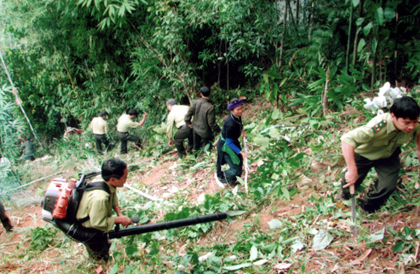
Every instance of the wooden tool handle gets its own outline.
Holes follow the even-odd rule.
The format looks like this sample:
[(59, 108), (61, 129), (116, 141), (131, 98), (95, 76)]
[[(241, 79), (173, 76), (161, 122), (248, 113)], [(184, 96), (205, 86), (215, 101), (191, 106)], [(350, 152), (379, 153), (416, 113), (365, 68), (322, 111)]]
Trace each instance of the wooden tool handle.
[(355, 194), (355, 188), (354, 184), (349, 186), (350, 190), (350, 194), (353, 195)]

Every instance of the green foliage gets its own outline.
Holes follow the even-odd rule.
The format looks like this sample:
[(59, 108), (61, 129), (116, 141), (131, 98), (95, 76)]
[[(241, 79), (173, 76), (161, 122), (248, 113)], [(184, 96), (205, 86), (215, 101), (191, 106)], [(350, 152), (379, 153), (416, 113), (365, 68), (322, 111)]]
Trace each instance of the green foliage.
[[(348, 5), (341, 1), (322, 1), (312, 6), (309, 2), (301, 3), (301, 14), (295, 15), (293, 5), (286, 16), (285, 3), (249, 1), (164, 1), (112, 0), (50, 1), (39, 3), (23, 0), (17, 2), (8, 0), (3, 3), (0, 19), (5, 27), (0, 35), (5, 43), (5, 59), (31, 121), (35, 124), (35, 129), (47, 141), (60, 137), (66, 126), (84, 128), (99, 111), (105, 109), (115, 118), (132, 106), (149, 113), (148, 123), (160, 122), (163, 106), (156, 108), (156, 102), (163, 102), (171, 96), (186, 105), (193, 100), (199, 87), (205, 84), (214, 87), (214, 103), (218, 111), (237, 91), (231, 94), (225, 90), (256, 83), (259, 78), (259, 91), (270, 102), (287, 104), (291, 97), (315, 96), (310, 107), (316, 109), (319, 105), (325, 77), (321, 72), (331, 68), (330, 88), (328, 97), (331, 110), (341, 110), (343, 100), (363, 90), (362, 86), (368, 83), (371, 72), (370, 64), (374, 56), (385, 63), (381, 72), (385, 79), (384, 66), (392, 67), (392, 62), (406, 69), (392, 72), (396, 77), (418, 82), (418, 45), (408, 35), (415, 32), (419, 6), (407, 1), (398, 2), (386, 1), (382, 7), (373, 1), (364, 1), (364, 14), (355, 22), (359, 36), (357, 63), (348, 75), (344, 72), (343, 58), (346, 47), (347, 34)], [(394, 23), (397, 8), (405, 12), (401, 17), (402, 33)], [(403, 61), (389, 59), (397, 48)], [(397, 40), (389, 38), (396, 32), (407, 34)], [(351, 1), (356, 8), (360, 1)], [(256, 93), (250, 87), (250, 97)]]
[(4, 85), (0, 91), (0, 153), (5, 157), (12, 161), (20, 156), (20, 145), (18, 141), (21, 138), (25, 138), (26, 129), (23, 114), (21, 114), (18, 106), (14, 102), (14, 97), (11, 93), (11, 88)]
[(55, 236), (56, 235), (58, 231), (57, 229), (50, 226), (46, 226), (42, 228), (38, 227), (30, 229), (30, 242), (31, 250), (37, 252), (35, 253), (39, 253), (43, 251), (47, 248), (55, 244), (56, 241)]

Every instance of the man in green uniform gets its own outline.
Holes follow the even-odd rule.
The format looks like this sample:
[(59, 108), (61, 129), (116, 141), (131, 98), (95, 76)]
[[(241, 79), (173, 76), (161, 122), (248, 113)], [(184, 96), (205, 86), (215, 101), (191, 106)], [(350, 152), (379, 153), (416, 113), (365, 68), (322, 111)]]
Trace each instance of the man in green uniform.
[(0, 219), (2, 223), (4, 228), (5, 228), (6, 232), (10, 232), (11, 231), (13, 227), (9, 218), (6, 214), (5, 209), (2, 203), (0, 201)]
[(28, 160), (33, 161), (35, 160), (34, 153), (33, 142), (32, 144), (31, 138), (29, 135), (27, 138), (27, 141), (22, 144), (21, 147), (21, 148), (25, 148), (25, 154), (23, 158), (24, 160)]
[[(209, 98), (211, 92), (208, 87), (205, 86), (200, 89), (201, 98), (194, 101), (190, 108), (185, 116), (185, 121), (188, 127), (193, 128), (194, 148), (197, 154), (197, 152), (200, 148), (204, 149), (207, 144), (211, 144), (212, 139), (213, 141), (213, 136), (217, 135), (220, 131), (220, 128), (217, 124), (215, 120), (215, 114), (214, 107), (211, 102)], [(194, 118), (192, 121), (192, 116)]]
[(192, 150), (193, 142), (192, 129), (187, 126), (185, 122), (184, 118), (188, 111), (190, 107), (183, 105), (177, 105), (176, 99), (169, 99), (166, 104), (167, 107), (170, 112), (167, 118), (167, 122), (166, 135), (170, 145), (175, 144), (179, 158), (183, 158), (186, 154), (184, 146), (184, 140), (188, 138), (189, 150)]
[(121, 151), (120, 149), (121, 154), (126, 154), (127, 152), (127, 141), (133, 141), (137, 147), (141, 146), (140, 138), (138, 136), (132, 135), (129, 134), (129, 129), (143, 126), (143, 125), (148, 114), (144, 112), (144, 115), (142, 119), (139, 123), (133, 121), (138, 115), (137, 111), (133, 109), (130, 109), (127, 114), (123, 114), (118, 120), (117, 127), (117, 134), (121, 141)]
[[(79, 205), (79, 208), (76, 215), (76, 218), (84, 227), (96, 229), (105, 233), (109, 232), (113, 228), (115, 224), (121, 224), (125, 227), (133, 223), (129, 217), (122, 215), (118, 203), (118, 199), (116, 193), (116, 188), (121, 187), (126, 183), (128, 171), (127, 164), (119, 159), (112, 158), (105, 161), (102, 165), (102, 177), (109, 188), (110, 194), (105, 191), (100, 189), (88, 191), (84, 193)], [(84, 243), (90, 255), (95, 259), (103, 259), (106, 261), (109, 257), (108, 252), (111, 244), (106, 240), (98, 242), (88, 242)], [(117, 214), (117, 217), (112, 216), (112, 212), (113, 208)]]
[(410, 97), (403, 97), (395, 100), (390, 110), (390, 113), (379, 115), (371, 120), (367, 125), (357, 128), (343, 135), (341, 139), (342, 149), (348, 170), (343, 177), (342, 186), (342, 199), (350, 199), (349, 186), (354, 184), (356, 188), (360, 185), (371, 168), (374, 167), (378, 175), (378, 179), (371, 190), (365, 196), (359, 205), (367, 212), (373, 212), (379, 209), (396, 188), (400, 169), (400, 164), (399, 155), (401, 151), (400, 146), (415, 138), (417, 146), (417, 155), (420, 160), (420, 125), (418, 125), (418, 118), (420, 113), (420, 109), (415, 100)]
[(90, 124), (90, 128), (92, 131), (94, 135), (97, 152), (100, 154), (104, 154), (102, 152), (102, 143), (104, 143), (106, 151), (110, 148), (108, 139), (106, 134), (107, 134), (109, 130), (107, 121), (106, 121), (108, 114), (106, 111), (101, 111), (98, 117), (93, 118)]

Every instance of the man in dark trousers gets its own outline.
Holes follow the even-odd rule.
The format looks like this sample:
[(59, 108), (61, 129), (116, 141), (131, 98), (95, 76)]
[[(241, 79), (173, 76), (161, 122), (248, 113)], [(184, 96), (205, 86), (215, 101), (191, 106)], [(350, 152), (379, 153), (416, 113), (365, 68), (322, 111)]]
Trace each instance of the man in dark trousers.
[[(118, 187), (123, 187), (127, 179), (128, 169), (126, 163), (118, 159), (112, 158), (105, 161), (102, 165), (101, 171), (103, 180), (109, 188), (109, 192), (99, 189), (89, 191), (84, 193), (80, 202), (78, 212), (77, 210), (76, 219), (85, 227), (95, 229), (105, 233), (109, 232), (114, 226), (116, 224), (121, 224), (125, 227), (133, 223), (130, 218), (122, 214), (118, 204), (118, 200), (116, 192)], [(102, 259), (107, 261), (109, 257), (108, 251), (109, 253), (110, 244), (108, 240), (104, 239), (98, 241), (84, 243), (91, 257), (95, 259)], [(116, 217), (111, 215), (113, 210), (117, 213)]]
[(170, 145), (175, 144), (179, 158), (183, 158), (186, 154), (184, 146), (184, 140), (188, 139), (189, 150), (191, 150), (193, 146), (193, 142), (192, 129), (186, 125), (184, 118), (189, 109), (189, 106), (183, 105), (177, 105), (176, 99), (169, 99), (166, 103), (167, 107), (170, 112), (168, 115), (167, 120), (166, 135)]
[(105, 148), (107, 151), (110, 147), (109, 141), (107, 137), (107, 134), (109, 130), (107, 121), (106, 121), (108, 114), (106, 111), (101, 111), (98, 117), (93, 118), (90, 124), (90, 128), (92, 131), (94, 135), (97, 152), (102, 155), (102, 142), (105, 146)]
[(21, 147), (25, 149), (25, 153), (23, 157), (24, 160), (28, 160), (33, 161), (35, 160), (34, 153), (33, 142), (32, 144), (31, 138), (29, 135), (27, 138), (27, 141), (22, 144)]
[(208, 87), (205, 86), (200, 89), (201, 98), (194, 101), (188, 111), (184, 118), (187, 126), (193, 129), (194, 144), (194, 148), (196, 155), (201, 147), (202, 151), (208, 143), (211, 147), (211, 142), (214, 136), (220, 132), (220, 128), (217, 124), (215, 120), (215, 112), (214, 107), (211, 102), (209, 98), (211, 92)]
[(6, 231), (7, 232), (11, 231), (13, 227), (10, 220), (6, 214), (5, 209), (2, 203), (0, 201), (0, 219)]
[(355, 129), (345, 134), (341, 138), (342, 149), (348, 170), (345, 174), (342, 181), (342, 199), (350, 199), (349, 187), (354, 184), (356, 188), (360, 185), (372, 167), (377, 171), (378, 178), (372, 189), (365, 195), (360, 205), (368, 214), (380, 208), (396, 188), (400, 169), (400, 162), (399, 155), (401, 151), (400, 146), (415, 139), (417, 146), (417, 155), (420, 160), (420, 126), (418, 123), (420, 109), (417, 103), (413, 98), (407, 96), (397, 99), (392, 105), (389, 113), (379, 115), (374, 118), (366, 125)]
[(138, 112), (134, 109), (130, 109), (127, 114), (122, 114), (118, 120), (117, 127), (117, 134), (121, 141), (121, 151), (120, 149), (121, 154), (126, 154), (127, 152), (127, 141), (131, 141), (134, 142), (137, 147), (141, 147), (141, 142), (139, 137), (134, 135), (130, 135), (129, 133), (129, 129), (143, 126), (143, 125), (148, 114), (144, 112), (144, 116), (140, 122), (134, 122), (133, 119), (134, 119), (138, 116)]

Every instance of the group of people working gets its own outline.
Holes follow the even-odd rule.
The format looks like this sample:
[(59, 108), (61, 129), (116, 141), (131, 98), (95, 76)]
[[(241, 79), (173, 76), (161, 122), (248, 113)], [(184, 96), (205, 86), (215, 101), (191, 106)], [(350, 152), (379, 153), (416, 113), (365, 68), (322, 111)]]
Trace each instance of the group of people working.
[[(378, 180), (367, 194), (359, 201), (359, 205), (365, 212), (369, 213), (379, 209), (396, 188), (400, 164), (399, 158), (400, 146), (408, 142), (412, 139), (416, 139), (418, 156), (420, 156), (420, 127), (418, 120), (420, 109), (415, 100), (410, 97), (404, 97), (396, 100), (392, 106), (389, 114), (378, 115), (364, 126), (355, 129), (343, 135), (341, 139), (343, 154), (347, 164), (348, 170), (344, 175), (342, 182), (342, 199), (350, 199), (348, 188), (352, 185), (359, 186), (362, 182), (370, 169), (374, 167), (378, 174)], [(243, 159), (249, 156), (240, 148), (239, 137), (245, 136), (242, 123), (243, 101), (235, 98), (230, 101), (227, 108), (230, 112), (224, 123), (217, 146), (217, 178), (222, 184), (232, 182), (236, 176), (240, 176)], [(172, 99), (167, 101), (168, 108), (171, 112), (168, 116), (168, 135), (169, 142), (178, 142), (177, 149), (183, 153), (183, 148), (179, 147), (186, 138), (191, 146), (191, 128), (194, 140), (195, 124), (200, 129), (199, 133), (209, 132), (205, 125), (204, 121), (214, 121), (213, 117), (208, 119), (207, 114), (212, 113), (212, 106), (205, 94), (202, 98), (195, 101), (191, 108), (176, 105), (176, 101)], [(85, 202), (92, 204), (87, 211), (80, 209), (80, 217), (87, 215), (92, 216), (91, 220), (82, 224), (106, 232), (110, 230), (113, 224), (121, 223), (125, 227), (132, 223), (129, 218), (121, 214), (116, 196), (111, 199), (103, 193), (96, 195), (84, 196)], [(103, 178), (109, 184), (111, 189), (123, 186), (127, 178), (127, 169), (126, 164), (117, 159), (109, 159), (103, 164), (102, 169)], [(108, 259), (109, 242), (85, 243), (89, 252), (93, 258)], [(203, 113), (196, 107), (208, 102), (209, 104)], [(220, 167), (225, 163), (229, 164), (230, 170), (223, 172)], [(207, 117), (192, 123), (191, 116), (196, 117)], [(118, 217), (112, 217), (112, 208), (116, 211)], [(108, 167), (114, 167), (115, 171), (110, 172)], [(211, 142), (210, 134), (206, 140)], [(98, 217), (98, 212), (103, 215)], [(198, 136), (203, 139), (203, 135)]]
[[(144, 113), (142, 120), (139, 122), (132, 121), (137, 117), (139, 113), (135, 109), (131, 109), (126, 113), (121, 115), (118, 120), (117, 127), (117, 134), (121, 142), (120, 151), (121, 154), (127, 154), (127, 142), (132, 141), (136, 147), (141, 148), (141, 141), (139, 137), (131, 134), (128, 131), (132, 128), (142, 127), (148, 114)], [(89, 126), (93, 133), (95, 139), (95, 143), (96, 147), (98, 153), (103, 154), (102, 145), (104, 143), (106, 151), (110, 149), (110, 144), (106, 134), (109, 132), (108, 124), (106, 120), (109, 114), (105, 111), (101, 111), (98, 117), (93, 118)]]
[[(165, 103), (169, 111), (167, 122), (167, 137), (170, 145), (175, 144), (179, 158), (186, 156), (184, 141), (188, 139), (188, 152), (197, 152), (210, 145), (215, 136), (220, 130), (215, 120), (214, 107), (209, 98), (211, 92), (209, 88), (203, 86), (200, 90), (201, 98), (194, 101), (191, 107), (177, 104), (176, 99), (170, 99)], [(126, 163), (118, 159), (112, 158), (104, 162), (101, 169), (103, 179), (110, 189), (109, 193), (99, 189), (93, 190), (83, 195), (76, 217), (84, 227), (96, 229), (104, 233), (109, 232), (115, 224), (121, 224), (125, 227), (132, 224), (132, 220), (122, 214), (118, 204), (116, 189), (123, 186), (127, 179), (128, 170)], [(239, 137), (245, 136), (242, 123), (243, 101), (235, 98), (229, 102), (227, 109), (231, 111), (225, 122), (218, 141), (217, 149), (218, 153), (217, 164), (217, 173), (218, 183), (222, 186), (236, 181), (236, 177), (242, 174), (242, 159), (249, 156), (240, 149)], [(101, 240), (84, 243), (89, 254), (96, 259), (108, 260), (109, 255), (110, 241)], [(231, 168), (223, 173), (221, 166), (227, 163)], [(117, 213), (117, 217), (112, 216), (113, 210)]]
[[(166, 105), (169, 111), (167, 119), (166, 136), (170, 146), (175, 145), (179, 158), (185, 157), (187, 153), (193, 153), (197, 156), (206, 149), (210, 149), (213, 141), (215, 137), (219, 137), (217, 147), (218, 154), (217, 161), (217, 181), (220, 186), (224, 187), (225, 184), (230, 184), (236, 182), (236, 176), (242, 175), (242, 168), (243, 158), (249, 155), (242, 151), (239, 140), (241, 136), (246, 137), (242, 123), (243, 103), (245, 101), (235, 98), (230, 101), (227, 108), (230, 112), (225, 122), (222, 130), (220, 136), (216, 136), (220, 132), (220, 128), (216, 122), (214, 107), (210, 99), (211, 90), (205, 86), (200, 89), (200, 98), (195, 100), (190, 107), (185, 105), (178, 105), (176, 99), (171, 99), (167, 100)], [(137, 110), (131, 109), (127, 113), (122, 115), (118, 120), (117, 129), (117, 134), (121, 141), (121, 154), (127, 153), (127, 141), (132, 141), (137, 147), (141, 146), (140, 137), (129, 134), (129, 129), (138, 127), (143, 125), (147, 116), (146, 112), (139, 123), (133, 121), (138, 115)], [(102, 144), (104, 144), (106, 149), (110, 149), (110, 144), (106, 135), (109, 131), (108, 124), (106, 120), (108, 115), (107, 111), (102, 111), (99, 116), (92, 119), (90, 126), (94, 135), (97, 151), (102, 154)], [(223, 164), (228, 164), (230, 169), (224, 172), (221, 168)], [(184, 140), (188, 140), (188, 148), (184, 149)]]
[[(185, 156), (184, 140), (188, 139), (189, 151), (194, 151), (197, 153), (211, 147), (212, 141), (220, 131), (220, 129), (215, 120), (215, 114), (213, 105), (209, 98), (211, 93), (209, 87), (201, 87), (200, 92), (201, 98), (194, 101), (190, 107), (176, 104), (176, 99), (170, 99), (165, 103), (170, 112), (167, 121), (167, 136), (170, 145), (175, 144), (180, 159)], [(245, 137), (246, 135), (243, 129), (242, 118), (244, 101), (236, 98), (229, 101), (227, 108), (230, 112), (225, 121), (218, 140), (217, 146), (216, 181), (218, 185), (224, 188), (226, 184), (235, 184), (237, 176), (241, 176), (242, 172), (243, 159), (250, 156), (241, 150), (239, 139), (241, 136)], [(222, 165), (229, 164), (229, 169), (222, 172)]]
[[(342, 150), (348, 170), (343, 176), (341, 190), (343, 199), (350, 199), (349, 186), (359, 187), (371, 168), (374, 167), (378, 175), (378, 179), (368, 192), (359, 200), (359, 206), (368, 213), (378, 210), (397, 187), (398, 177), (401, 166), (399, 156), (401, 151), (400, 147), (414, 139), (417, 145), (417, 154), (420, 159), (420, 127), (418, 120), (420, 113), (420, 108), (413, 98), (407, 96), (395, 100), (391, 108), (390, 113), (379, 115), (366, 124), (343, 135), (341, 139)], [(180, 105), (173, 99), (169, 99), (166, 103), (169, 113), (167, 123), (167, 137), (170, 145), (175, 144), (179, 157), (183, 158), (186, 154), (183, 141), (188, 140), (188, 151), (198, 151), (211, 143), (213, 139), (220, 129), (215, 121), (214, 107), (209, 98), (211, 89), (204, 87), (200, 89), (201, 97), (193, 102), (191, 107)], [(81, 224), (86, 227), (96, 229), (105, 233), (111, 230), (116, 223), (125, 226), (132, 224), (131, 219), (121, 213), (116, 194), (116, 188), (123, 186), (127, 179), (127, 164), (119, 159), (112, 158), (105, 161), (102, 166), (102, 178), (109, 187), (109, 193), (99, 189), (90, 191), (88, 195), (83, 195), (77, 215), (77, 219), (84, 220)], [(239, 139), (246, 136), (242, 123), (243, 105), (244, 101), (236, 98), (229, 101), (227, 108), (230, 112), (225, 121), (217, 142), (217, 166), (216, 177), (219, 185), (224, 186), (235, 182), (237, 176), (241, 176), (243, 160), (250, 156), (241, 149)], [(118, 135), (122, 142), (121, 147), (121, 153), (127, 153), (127, 141), (133, 141), (140, 145), (138, 137), (130, 135), (128, 130), (135, 127), (142, 126), (147, 116), (147, 112), (139, 123), (131, 121), (139, 114), (134, 110), (130, 110), (119, 118), (117, 127)], [(101, 112), (99, 117), (94, 118), (91, 125), (98, 145), (110, 145), (103, 135), (107, 133), (106, 112)], [(108, 259), (109, 242), (85, 242), (89, 255), (98, 259)], [(0, 217), (7, 231), (12, 227), (10, 221), (4, 213), (4, 208), (0, 203)], [(222, 164), (229, 164), (230, 170), (222, 171)], [(112, 217), (113, 209), (117, 213), (117, 217)]]

